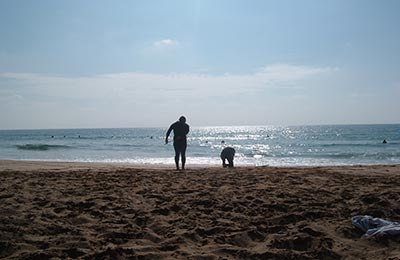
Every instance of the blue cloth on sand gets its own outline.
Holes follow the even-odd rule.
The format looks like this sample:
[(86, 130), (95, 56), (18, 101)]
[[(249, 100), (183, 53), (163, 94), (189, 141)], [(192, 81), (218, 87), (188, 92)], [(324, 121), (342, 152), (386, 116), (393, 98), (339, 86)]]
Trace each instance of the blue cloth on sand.
[(382, 236), (380, 235), (387, 236), (395, 236), (400, 235), (400, 223), (386, 220), (379, 218), (375, 218), (371, 216), (366, 215), (364, 216), (358, 216), (360, 215), (352, 217), (352, 221), (353, 225), (354, 225), (360, 229), (365, 232), (364, 236), (367, 237)]

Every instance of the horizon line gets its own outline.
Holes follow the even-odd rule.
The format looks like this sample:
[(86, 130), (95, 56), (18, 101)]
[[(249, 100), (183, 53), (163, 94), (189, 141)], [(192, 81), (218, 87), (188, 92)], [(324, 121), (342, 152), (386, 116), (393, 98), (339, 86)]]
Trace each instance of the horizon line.
[[(264, 124), (260, 125), (256, 124), (240, 125), (207, 125), (203, 126), (197, 125), (191, 126), (191, 128), (207, 128), (218, 127), (222, 128), (229, 127), (286, 127), (309, 126), (357, 126), (380, 125), (400, 125), (400, 121), (399, 123), (321, 123), (299, 124)], [(57, 128), (0, 128), (0, 131), (12, 131), (35, 130), (76, 130), (99, 129), (133, 129), (156, 128), (168, 128), (169, 124), (165, 126), (133, 126), (111, 127), (67, 127), (61, 128), (55, 127)]]

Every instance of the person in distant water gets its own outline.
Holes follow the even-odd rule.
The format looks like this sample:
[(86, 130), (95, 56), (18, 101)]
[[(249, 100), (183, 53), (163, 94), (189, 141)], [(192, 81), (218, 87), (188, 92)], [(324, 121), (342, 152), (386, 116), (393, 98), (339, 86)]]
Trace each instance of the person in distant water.
[(179, 170), (179, 158), (181, 155), (182, 163), (182, 170), (186, 169), (185, 168), (186, 156), (185, 156), (187, 145), (187, 135), (189, 132), (189, 126), (186, 122), (186, 118), (183, 116), (181, 116), (178, 121), (172, 124), (169, 128), (166, 134), (165, 143), (168, 144), (168, 138), (172, 130), (174, 131), (174, 136), (173, 143), (175, 151), (175, 159), (176, 169)]
[(387, 142), (385, 138), (383, 141), (383, 144), (386, 144)]
[[(221, 157), (223, 168), (230, 167), (230, 168), (234, 167), (234, 163), (233, 162), (235, 154), (235, 149), (231, 147), (227, 147), (223, 149), (220, 156), (222, 156)], [(226, 159), (228, 162), (228, 164), (226, 164)]]

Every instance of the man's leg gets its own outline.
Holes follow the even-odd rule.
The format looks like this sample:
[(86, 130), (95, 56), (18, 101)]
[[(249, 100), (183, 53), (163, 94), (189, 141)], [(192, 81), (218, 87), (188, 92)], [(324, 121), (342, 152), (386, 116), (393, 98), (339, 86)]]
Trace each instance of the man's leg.
[(175, 156), (174, 160), (175, 158), (176, 169), (179, 170), (179, 157), (180, 153), (179, 150), (179, 146), (175, 144), (174, 143)]
[(183, 148), (182, 146), (181, 156), (182, 158), (182, 167), (183, 171), (185, 169), (186, 157), (185, 152), (186, 154), (186, 143)]
[(229, 166), (229, 167), (233, 168), (231, 167), (234, 167), (233, 160), (233, 158), (228, 158)]
[(223, 168), (226, 168), (227, 166), (226, 161), (225, 160), (227, 159), (221, 156), (222, 164)]

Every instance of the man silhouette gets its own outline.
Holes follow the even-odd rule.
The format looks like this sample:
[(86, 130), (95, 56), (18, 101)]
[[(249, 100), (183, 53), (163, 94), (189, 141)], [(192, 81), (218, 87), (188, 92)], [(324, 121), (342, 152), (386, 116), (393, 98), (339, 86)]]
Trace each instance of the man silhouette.
[[(223, 168), (229, 167), (230, 168), (234, 167), (234, 163), (233, 162), (235, 154), (235, 149), (231, 147), (227, 147), (223, 149), (220, 156), (222, 161)], [(227, 159), (228, 163), (227, 165), (226, 161)]]
[(172, 124), (169, 128), (166, 134), (165, 143), (168, 144), (168, 138), (172, 130), (173, 132), (174, 130), (174, 137), (173, 142), (175, 153), (175, 159), (176, 169), (179, 170), (179, 158), (181, 155), (182, 163), (182, 170), (186, 169), (185, 168), (186, 156), (185, 156), (187, 145), (187, 137), (186, 137), (189, 132), (189, 126), (186, 122), (186, 118), (183, 116), (181, 116), (178, 121)]

